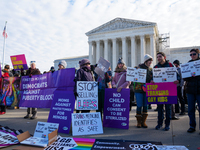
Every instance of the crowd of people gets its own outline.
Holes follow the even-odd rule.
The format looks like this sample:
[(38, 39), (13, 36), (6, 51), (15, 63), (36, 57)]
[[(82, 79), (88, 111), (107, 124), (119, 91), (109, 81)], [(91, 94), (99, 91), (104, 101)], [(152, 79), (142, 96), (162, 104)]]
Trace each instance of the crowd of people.
[[(198, 105), (198, 109), (200, 106), (200, 76), (194, 76), (187, 78), (182, 79), (180, 64), (179, 60), (176, 60), (172, 63), (166, 59), (166, 55), (162, 52), (158, 52), (155, 58), (147, 54), (144, 57), (144, 61), (135, 68), (147, 69), (146, 83), (154, 83), (153, 78), (153, 72), (151, 67), (153, 59), (157, 59), (157, 64), (153, 67), (156, 68), (177, 67), (177, 80), (173, 83), (177, 85), (177, 104), (158, 104), (156, 111), (158, 111), (158, 120), (155, 129), (158, 130), (165, 124), (164, 131), (168, 131), (170, 128), (170, 120), (176, 120), (180, 119), (174, 115), (179, 112), (179, 115), (186, 115), (185, 105), (187, 102), (188, 106), (188, 114), (190, 122), (190, 126), (187, 132), (191, 133), (195, 131), (196, 125), (195, 113), (196, 107), (196, 102)], [(136, 112), (137, 128), (146, 128), (149, 126), (146, 124), (148, 115), (148, 109), (151, 109), (151, 105), (147, 106), (146, 95), (146, 87), (144, 83), (126, 81), (127, 69), (126, 65), (122, 58), (119, 58), (117, 65), (114, 71), (114, 77), (110, 67), (108, 70), (104, 75), (105, 75), (103, 79), (95, 72), (95, 67), (98, 65), (92, 65), (88, 59), (84, 59), (79, 62), (80, 69), (76, 70), (76, 73), (74, 81), (98, 81), (98, 99), (99, 105), (97, 112), (101, 112), (101, 115), (103, 115), (104, 102), (104, 98), (105, 88), (116, 88), (119, 93), (123, 88), (127, 89), (130, 88), (130, 112), (131, 110), (132, 102), (135, 96), (137, 105)], [(34, 62), (29, 66), (31, 66), (27, 71), (21, 70), (21, 72), (16, 73), (15, 76), (24, 76), (28, 76), (37, 75), (41, 74), (39, 70), (36, 66)], [(27, 108), (27, 115), (23, 118), (37, 119), (37, 108)], [(191, 49), (190, 52), (191, 59), (189, 62), (195, 61), (200, 59), (199, 56), (200, 53), (198, 49)], [(6, 64), (2, 72), (2, 78), (14, 76), (10, 71), (10, 66)], [(59, 70), (67, 68), (67, 63), (63, 60), (58, 63)], [(6, 105), (1, 103), (0, 104), (0, 115), (5, 114), (6, 110)], [(76, 110), (76, 113), (89, 113), (91, 110), (81, 110), (83, 111)], [(52, 66), (48, 72), (53, 72), (56, 70)], [(77, 98), (76, 86), (74, 88), (74, 94)], [(165, 111), (165, 117), (163, 116)], [(32, 116), (29, 115), (32, 113)]]

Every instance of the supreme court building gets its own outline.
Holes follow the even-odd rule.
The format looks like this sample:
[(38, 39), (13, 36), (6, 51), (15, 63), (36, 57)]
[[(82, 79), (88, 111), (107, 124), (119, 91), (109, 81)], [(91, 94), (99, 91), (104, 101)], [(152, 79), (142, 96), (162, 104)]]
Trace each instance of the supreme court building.
[(114, 70), (117, 64), (119, 57), (122, 57), (127, 66), (134, 67), (139, 64), (144, 62), (144, 55), (147, 54), (151, 55), (154, 59), (153, 64), (154, 66), (156, 63), (156, 53), (158, 50), (158, 38), (159, 36), (158, 31), (157, 24), (153, 22), (140, 21), (136, 20), (120, 18), (116, 18), (86, 33), (88, 37), (89, 51), (89, 59), (93, 65), (94, 64), (97, 63), (100, 57), (102, 57), (110, 62), (112, 70)]

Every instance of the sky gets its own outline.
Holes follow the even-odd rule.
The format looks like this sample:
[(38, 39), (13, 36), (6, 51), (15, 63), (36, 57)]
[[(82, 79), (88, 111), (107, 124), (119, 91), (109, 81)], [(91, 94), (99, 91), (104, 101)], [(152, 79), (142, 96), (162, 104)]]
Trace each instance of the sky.
[[(8, 38), (6, 39), (5, 56), (5, 63), (11, 65), (10, 56), (14, 55), (25, 54), (28, 65), (30, 61), (36, 61), (36, 65), (42, 72), (47, 71), (54, 65), (53, 61), (57, 59), (80, 56), (89, 54), (88, 38), (85, 33), (97, 27), (118, 17), (129, 19), (145, 21), (156, 22), (158, 27), (159, 33), (170, 33), (170, 48), (179, 47), (200, 46), (200, 14), (199, 10), (200, 2), (199, 0), (0, 0), (0, 28), (3, 31), (5, 25), (5, 21), (7, 21), (7, 30)], [(0, 61), (2, 61), (4, 39), (1, 35), (0, 40)]]

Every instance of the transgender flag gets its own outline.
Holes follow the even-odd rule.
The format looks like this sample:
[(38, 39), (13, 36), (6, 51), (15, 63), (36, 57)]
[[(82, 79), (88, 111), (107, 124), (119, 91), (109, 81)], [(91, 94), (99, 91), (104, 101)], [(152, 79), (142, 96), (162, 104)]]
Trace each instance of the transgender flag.
[(2, 33), (3, 37), (7, 38), (8, 36), (6, 32), (6, 26), (5, 26), (3, 31), (3, 35)]

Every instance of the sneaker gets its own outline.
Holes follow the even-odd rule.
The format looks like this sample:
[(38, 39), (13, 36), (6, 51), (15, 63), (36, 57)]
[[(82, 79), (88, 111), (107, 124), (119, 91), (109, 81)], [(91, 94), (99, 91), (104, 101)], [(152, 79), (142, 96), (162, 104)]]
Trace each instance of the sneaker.
[(167, 131), (170, 129), (169, 126), (167, 126), (162, 130)]
[(187, 131), (187, 132), (192, 133), (196, 131), (194, 128), (189, 128)]
[(162, 126), (163, 125), (158, 125), (154, 128), (157, 130), (159, 130)]
[(1, 115), (5, 114), (5, 112), (0, 112), (0, 116)]

